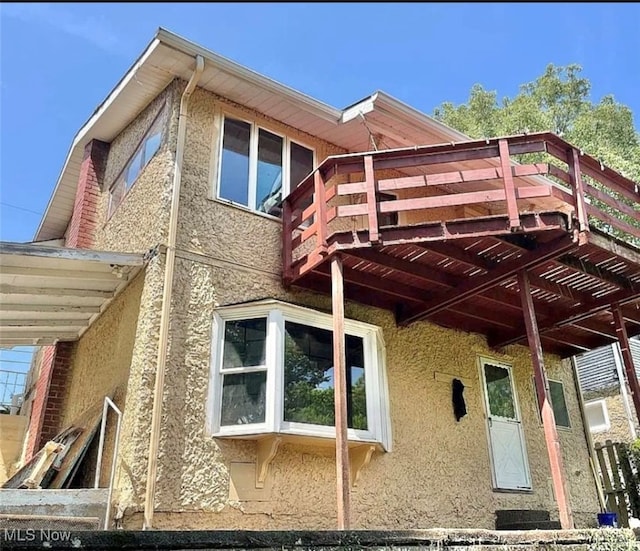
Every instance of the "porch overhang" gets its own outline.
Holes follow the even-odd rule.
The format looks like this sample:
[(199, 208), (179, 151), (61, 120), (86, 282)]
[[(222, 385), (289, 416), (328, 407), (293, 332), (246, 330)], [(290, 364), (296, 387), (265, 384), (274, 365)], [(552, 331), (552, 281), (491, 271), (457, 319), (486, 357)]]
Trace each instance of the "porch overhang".
[(144, 255), (44, 246), (37, 243), (20, 243), (0, 242), (0, 347), (48, 345), (61, 341), (74, 341), (78, 339), (137, 274), (145, 263)]

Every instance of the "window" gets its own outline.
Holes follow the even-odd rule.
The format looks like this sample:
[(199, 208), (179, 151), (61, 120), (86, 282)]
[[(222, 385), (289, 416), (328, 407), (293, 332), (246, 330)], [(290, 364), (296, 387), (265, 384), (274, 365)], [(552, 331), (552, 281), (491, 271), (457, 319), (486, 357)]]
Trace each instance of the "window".
[[(565, 428), (571, 428), (570, 420), (565, 397), (563, 383), (559, 381), (548, 379), (550, 395), (550, 402), (554, 415), (556, 427)], [(534, 394), (536, 391), (535, 380), (534, 378), (533, 384)], [(542, 423), (542, 418), (541, 413), (538, 408), (540, 422)]]
[(610, 428), (610, 423), (607, 406), (605, 400), (593, 400), (595, 401), (586, 402), (584, 405), (585, 414), (590, 431), (593, 433), (608, 431)]
[(280, 214), (281, 200), (305, 178), (314, 169), (314, 151), (285, 137), (270, 132), (252, 123), (225, 116), (223, 125), (217, 196), (260, 212), (276, 215)]
[[(335, 438), (332, 317), (328, 315), (304, 308), (270, 300), (252, 304), (219, 308), (215, 313), (212, 363), (212, 383), (209, 391), (211, 428), (215, 436), (249, 436), (267, 433), (277, 433)], [(371, 325), (346, 319), (345, 324), (345, 342), (347, 366), (347, 397), (348, 439), (381, 443), (388, 450), (391, 443), (383, 359), (383, 346), (380, 329)]]
[(110, 190), (108, 217), (110, 218), (124, 198), (127, 192), (132, 186), (140, 174), (161, 146), (164, 123), (164, 113), (165, 109), (163, 108), (153, 121), (151, 126), (144, 136), (133, 155), (111, 187)]
[(559, 427), (570, 428), (570, 421), (564, 393), (563, 383), (559, 381), (549, 380), (550, 399), (555, 418), (556, 426)]

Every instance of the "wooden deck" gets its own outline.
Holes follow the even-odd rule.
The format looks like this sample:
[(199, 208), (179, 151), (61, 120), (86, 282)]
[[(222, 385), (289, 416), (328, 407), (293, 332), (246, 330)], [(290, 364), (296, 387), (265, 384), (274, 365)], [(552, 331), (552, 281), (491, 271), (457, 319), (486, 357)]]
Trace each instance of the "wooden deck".
[(283, 203), (283, 267), (285, 284), (331, 294), (330, 258), (338, 254), (342, 258), (345, 298), (394, 311), (398, 324), (404, 325), (424, 319), (447, 327), (484, 334), (493, 348), (527, 341), (517, 273), (526, 269), (543, 347), (564, 357), (616, 341), (615, 311), (619, 313), (629, 335), (640, 334), (640, 250), (630, 243), (640, 243), (640, 197), (635, 184), (551, 133), (328, 157)]

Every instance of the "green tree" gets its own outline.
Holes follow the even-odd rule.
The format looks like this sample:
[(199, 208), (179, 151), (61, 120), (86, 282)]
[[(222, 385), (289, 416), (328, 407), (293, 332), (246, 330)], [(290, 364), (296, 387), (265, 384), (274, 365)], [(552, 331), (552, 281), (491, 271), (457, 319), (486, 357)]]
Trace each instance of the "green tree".
[[(591, 87), (589, 80), (581, 76), (582, 67), (574, 64), (562, 68), (549, 63), (542, 75), (532, 82), (522, 85), (518, 94), (514, 98), (504, 97), (499, 102), (496, 91), (489, 91), (479, 84), (473, 85), (467, 103), (461, 105), (445, 102), (434, 110), (435, 118), (473, 138), (492, 138), (497, 136), (548, 131), (553, 132), (635, 182), (640, 182), (640, 135), (634, 126), (632, 113), (629, 108), (619, 103), (609, 94), (596, 103), (589, 98)], [(638, 226), (637, 218), (628, 222)], [(602, 209), (610, 211), (609, 207), (599, 204)], [(637, 202), (633, 207), (639, 209)], [(600, 224), (601, 229), (608, 230)]]

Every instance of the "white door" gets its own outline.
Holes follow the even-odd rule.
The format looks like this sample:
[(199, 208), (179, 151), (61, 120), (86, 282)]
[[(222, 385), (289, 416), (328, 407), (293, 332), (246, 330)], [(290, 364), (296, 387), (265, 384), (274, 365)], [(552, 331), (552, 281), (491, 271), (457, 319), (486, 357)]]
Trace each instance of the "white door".
[(510, 367), (499, 363), (482, 360), (482, 377), (484, 384), (494, 487), (498, 489), (520, 490), (531, 488), (530, 476), (527, 456), (517, 400)]

